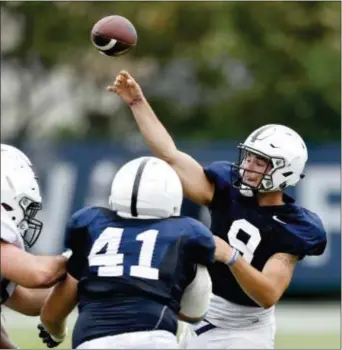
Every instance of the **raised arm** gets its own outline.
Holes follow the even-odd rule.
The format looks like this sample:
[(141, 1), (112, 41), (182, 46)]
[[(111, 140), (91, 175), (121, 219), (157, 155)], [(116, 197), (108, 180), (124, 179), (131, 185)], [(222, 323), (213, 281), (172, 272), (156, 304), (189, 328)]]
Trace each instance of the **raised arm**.
[(178, 150), (172, 138), (155, 114), (153, 110), (144, 96), (140, 87), (134, 79), (127, 72), (122, 71), (117, 76), (112, 86), (108, 86), (107, 90), (115, 93), (121, 97), (130, 107), (140, 130), (149, 147), (154, 155), (164, 160), (174, 168), (181, 180), (185, 196), (197, 203), (203, 205), (209, 204), (213, 198), (214, 188), (205, 175), (202, 167), (197, 161), (187, 154)]

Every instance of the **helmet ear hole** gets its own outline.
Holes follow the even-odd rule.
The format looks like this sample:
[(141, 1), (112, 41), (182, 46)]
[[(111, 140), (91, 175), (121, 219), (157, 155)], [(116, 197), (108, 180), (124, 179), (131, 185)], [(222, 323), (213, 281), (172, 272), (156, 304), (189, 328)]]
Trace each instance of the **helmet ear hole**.
[(280, 189), (284, 189), (286, 186), (286, 182), (283, 182), (283, 183), (279, 185), (279, 187)]

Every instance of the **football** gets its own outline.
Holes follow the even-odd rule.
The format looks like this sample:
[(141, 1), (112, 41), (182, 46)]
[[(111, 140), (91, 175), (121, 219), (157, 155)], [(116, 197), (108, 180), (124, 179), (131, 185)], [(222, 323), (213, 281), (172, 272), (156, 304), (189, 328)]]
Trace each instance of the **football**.
[(117, 15), (111, 15), (103, 18), (96, 22), (91, 31), (91, 40), (94, 46), (102, 53), (108, 56), (119, 56), (126, 53), (136, 45), (137, 41), (137, 34), (136, 30), (134, 26), (129, 20), (124, 17)]

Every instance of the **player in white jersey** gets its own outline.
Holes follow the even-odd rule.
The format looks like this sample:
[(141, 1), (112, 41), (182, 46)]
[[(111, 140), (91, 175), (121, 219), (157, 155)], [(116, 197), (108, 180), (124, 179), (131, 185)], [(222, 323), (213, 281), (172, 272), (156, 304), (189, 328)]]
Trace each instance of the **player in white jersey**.
[[(36, 288), (48, 288), (55, 284), (57, 280), (65, 276), (66, 258), (61, 256), (36, 256), (25, 251), (25, 247), (32, 247), (38, 238), (42, 228), (42, 223), (34, 217), (41, 208), (41, 198), (37, 181), (30, 161), (22, 152), (10, 146), (1, 145), (1, 232), (0, 251), (1, 264), (0, 269), (1, 273), (0, 288), (1, 292), (0, 299), (0, 304), (4, 304), (14, 310), (27, 315), (35, 316), (39, 314), (42, 304), (48, 293), (48, 289), (32, 289)], [(1, 339), (0, 348), (14, 348), (13, 344), (8, 340), (1, 324)]]
[(209, 206), (211, 217), (211, 230), (215, 236), (216, 248), (216, 263), (208, 267), (213, 285), (213, 297), (206, 319), (195, 329), (198, 337), (193, 337), (188, 347), (218, 349), (274, 348), (275, 325), (274, 306), (280, 299), (290, 283), (296, 263), (306, 256), (323, 254), (327, 242), (325, 229), (318, 215), (296, 204), (294, 199), (283, 192), (289, 186), (294, 186), (304, 177), (303, 173), (308, 156), (306, 145), (299, 134), (286, 126), (271, 124), (263, 126), (252, 132), (245, 141), (238, 145), (239, 155), (238, 162), (217, 161), (204, 168), (192, 157), (180, 151), (153, 111), (143, 94), (141, 88), (127, 72), (120, 72), (108, 90), (117, 94), (129, 105), (141, 132), (153, 153), (170, 164), (180, 177), (185, 195), (197, 204)]

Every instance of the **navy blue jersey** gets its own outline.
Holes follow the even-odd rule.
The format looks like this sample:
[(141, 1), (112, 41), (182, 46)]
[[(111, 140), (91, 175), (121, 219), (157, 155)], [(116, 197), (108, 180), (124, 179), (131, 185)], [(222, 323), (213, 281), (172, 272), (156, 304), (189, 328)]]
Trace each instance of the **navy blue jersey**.
[[(277, 206), (259, 206), (255, 197), (247, 197), (242, 195), (238, 189), (232, 186), (231, 181), (237, 180), (237, 176), (232, 171), (228, 162), (221, 161), (213, 163), (204, 170), (207, 177), (215, 186), (214, 197), (209, 207), (211, 214), (211, 231), (234, 247), (239, 250), (244, 259), (260, 272), (269, 258), (274, 254), (282, 252), (295, 255), (300, 259), (307, 255), (319, 255), (323, 253), (326, 245), (326, 232), (319, 217), (310, 211), (295, 204), (292, 198), (284, 194), (285, 205)], [(233, 303), (250, 306), (257, 306), (255, 302), (247, 296), (237, 282), (229, 268), (221, 263), (216, 263), (209, 268), (213, 284), (213, 293)]]
[(181, 217), (158, 220), (156, 219), (142, 220), (121, 218), (113, 211), (98, 207), (88, 207), (74, 214), (68, 226), (66, 236), (66, 247), (73, 251), (68, 263), (68, 272), (79, 281), (78, 286), (79, 316), (74, 329), (73, 348), (85, 341), (100, 337), (130, 332), (160, 329), (176, 333), (177, 329), (177, 317), (180, 307), (180, 301), (184, 290), (194, 278), (196, 271), (196, 264), (208, 265), (213, 263), (215, 246), (211, 232), (199, 222), (191, 218)]

